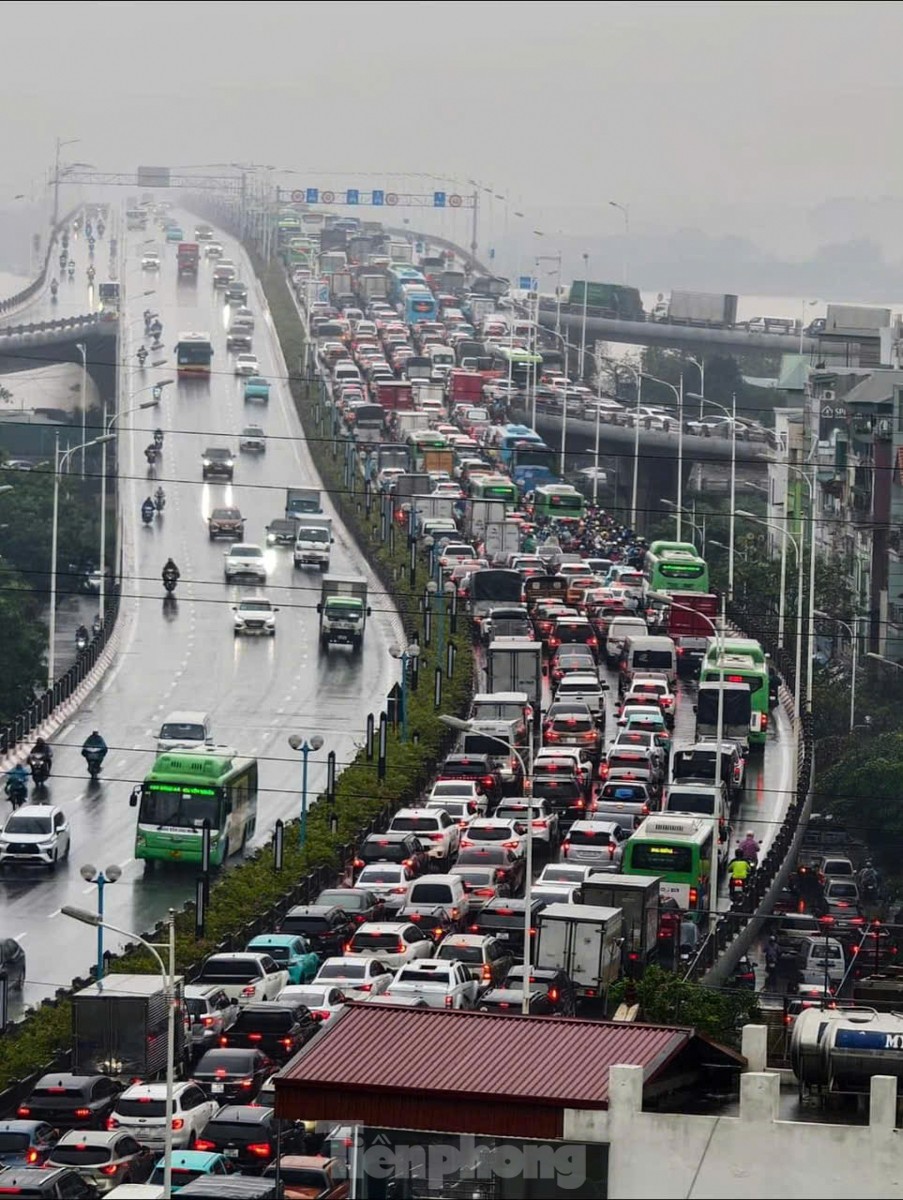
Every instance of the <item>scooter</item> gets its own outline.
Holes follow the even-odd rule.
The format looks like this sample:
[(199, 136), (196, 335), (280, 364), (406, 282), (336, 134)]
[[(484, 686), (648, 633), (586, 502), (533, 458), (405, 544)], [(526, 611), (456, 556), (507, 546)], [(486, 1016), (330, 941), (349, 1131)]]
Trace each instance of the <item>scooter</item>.
[(86, 762), (89, 775), (92, 779), (96, 779), (100, 773), (105, 755), (105, 751), (92, 749), (83, 751)]
[(70, 280), (74, 278), (75, 270), (75, 264), (73, 260), (69, 260), (67, 269), (68, 277)]
[(156, 510), (152, 504), (146, 506), (142, 506), (141, 512), (141, 516), (144, 524), (149, 526), (154, 520)]
[(147, 349), (142, 345), (136, 353), (136, 356), (139, 362), (139, 366), (143, 369), (148, 355)]
[(156, 465), (159, 456), (159, 452), (155, 444), (150, 444), (145, 451), (145, 455), (148, 465), (152, 467)]
[(26, 803), (28, 798), (28, 792), (27, 785), (22, 779), (13, 779), (8, 782), (6, 789), (6, 796), (14, 811), (20, 806)]
[(164, 435), (162, 429), (157, 429), (154, 433), (154, 445), (158, 450), (162, 450), (164, 439)]
[(33, 781), (36, 787), (43, 787), (50, 774), (50, 764), (46, 756), (38, 755), (31, 763), (31, 773)]
[(76, 632), (75, 641), (77, 652), (80, 653), (86, 649), (88, 644), (88, 638), (87, 631), (81, 630)]
[(162, 514), (166, 502), (165, 491), (160, 486), (157, 490), (154, 496), (154, 506), (157, 513)]
[(178, 581), (176, 576), (173, 574), (168, 574), (163, 576), (163, 584), (166, 592), (170, 594), (174, 593)]

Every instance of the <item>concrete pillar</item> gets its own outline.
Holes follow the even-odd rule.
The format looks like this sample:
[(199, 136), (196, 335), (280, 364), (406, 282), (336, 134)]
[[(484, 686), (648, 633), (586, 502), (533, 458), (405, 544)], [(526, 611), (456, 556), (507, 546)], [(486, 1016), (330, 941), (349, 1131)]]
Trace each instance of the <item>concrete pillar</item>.
[(877, 1075), (872, 1077), (870, 1091), (869, 1122), (871, 1130), (891, 1132), (896, 1128), (897, 1097), (897, 1082), (896, 1077)]
[(613, 1116), (623, 1115), (630, 1116), (642, 1110), (643, 1085), (644, 1073), (643, 1068), (637, 1065), (612, 1065), (609, 1074), (609, 1110)]
[(758, 1072), (748, 1072), (740, 1077), (740, 1120), (763, 1122), (775, 1122), (779, 1115), (780, 1087), (780, 1077), (778, 1073)]
[(742, 1032), (741, 1052), (747, 1060), (747, 1072), (760, 1072), (765, 1070), (767, 1065), (767, 1041), (768, 1031), (766, 1026), (762, 1025), (747, 1024), (743, 1027)]

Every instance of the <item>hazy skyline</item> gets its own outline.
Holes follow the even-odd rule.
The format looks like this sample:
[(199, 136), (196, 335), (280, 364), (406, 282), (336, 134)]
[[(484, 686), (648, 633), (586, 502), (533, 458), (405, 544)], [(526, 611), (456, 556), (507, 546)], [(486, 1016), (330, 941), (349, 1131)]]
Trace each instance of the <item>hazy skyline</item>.
[[(507, 199), (484, 207), (481, 241), (524, 238), (523, 255), (535, 253), (534, 227), (545, 228), (548, 238), (620, 236), (624, 219), (607, 201), (628, 205), (633, 236), (656, 237), (684, 228), (747, 239), (774, 255), (801, 259), (838, 238), (844, 204), (861, 214), (863, 201), (895, 209), (903, 195), (903, 164), (895, 151), (901, 92), (899, 61), (903, 8), (888, 3), (559, 3), (554, 6), (462, 3), (226, 4), (156, 2), (4, 4), (5, 67), (0, 86), (5, 111), (16, 114), (1, 131), (5, 201), (15, 193), (40, 191), (52, 166), (56, 137), (80, 139), (62, 154), (106, 170), (133, 171), (139, 163), (179, 166), (248, 161), (298, 172), (282, 182), (375, 186), (377, 179), (431, 190), (430, 175), (479, 181)], [(466, 214), (444, 216), (449, 233), (468, 241)], [(875, 237), (887, 252), (899, 226), (885, 220)], [(850, 239), (870, 236), (867, 218), (849, 231)]]

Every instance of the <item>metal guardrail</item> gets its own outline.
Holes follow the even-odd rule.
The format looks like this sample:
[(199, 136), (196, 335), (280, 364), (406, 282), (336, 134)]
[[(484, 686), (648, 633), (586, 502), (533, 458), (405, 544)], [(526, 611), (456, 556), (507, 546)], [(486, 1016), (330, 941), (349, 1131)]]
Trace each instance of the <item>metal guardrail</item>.
[(79, 211), (80, 205), (63, 216), (52, 229), (41, 271), (35, 279), (23, 289), (12, 296), (0, 301), (0, 313), (10, 312), (37, 294), (46, 282), (52, 254), (54, 253), (57, 239), (59, 235), (71, 221), (75, 213)]
[(0, 328), (0, 337), (21, 336), (36, 333), (71, 330), (101, 323), (103, 314), (97, 313), (92, 313), (81, 316), (69, 317)]

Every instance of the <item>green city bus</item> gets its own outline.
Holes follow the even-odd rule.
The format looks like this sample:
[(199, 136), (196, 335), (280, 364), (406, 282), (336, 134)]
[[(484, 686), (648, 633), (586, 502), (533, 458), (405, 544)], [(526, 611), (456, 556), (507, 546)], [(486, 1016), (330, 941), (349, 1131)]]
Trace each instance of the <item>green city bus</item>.
[(673, 899), (683, 912), (708, 912), (713, 839), (713, 823), (711, 819), (663, 813), (649, 815), (623, 845), (623, 856), (620, 868), (621, 873), (660, 877), (660, 900)]
[(691, 544), (657, 541), (652, 543), (645, 557), (645, 570), (650, 590), (657, 592), (687, 592), (707, 594), (709, 590), (709, 571), (705, 561)]
[(582, 493), (569, 484), (549, 484), (536, 487), (534, 491), (534, 520), (543, 517), (559, 521), (580, 521), (585, 513), (585, 499)]
[(749, 688), (751, 708), (749, 727), (749, 746), (764, 746), (767, 739), (769, 716), (769, 671), (767, 657), (759, 644), (749, 639), (732, 639), (721, 646), (714, 640), (709, 644), (700, 674), (700, 683), (722, 680), (726, 683), (743, 683)]
[(242, 850), (256, 828), (258, 782), (257, 759), (240, 757), (230, 750), (219, 748), (211, 751), (175, 750), (159, 755), (144, 781), (133, 790), (130, 803), (139, 808), (136, 831), (135, 856), (137, 860), (176, 862), (197, 865), (202, 862), (202, 838), (205, 820), (210, 824), (210, 866), (220, 866), (228, 856)]
[(506, 505), (506, 510), (514, 510), (519, 504), (519, 490), (514, 482), (508, 476), (500, 474), (488, 474), (474, 477), (471, 486), (471, 497), (475, 500), (503, 500)]

